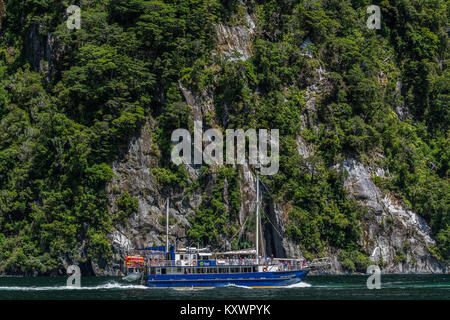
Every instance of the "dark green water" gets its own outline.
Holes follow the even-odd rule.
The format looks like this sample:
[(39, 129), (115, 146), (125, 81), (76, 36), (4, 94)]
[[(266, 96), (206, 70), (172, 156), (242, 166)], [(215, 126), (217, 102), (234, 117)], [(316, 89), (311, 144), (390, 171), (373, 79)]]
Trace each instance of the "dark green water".
[(66, 277), (28, 277), (0, 278), (0, 300), (7, 299), (52, 299), (86, 299), (90, 300), (101, 299), (140, 300), (160, 300), (195, 299), (199, 300), (218, 299), (233, 299), (237, 300), (248, 299), (260, 300), (275, 299), (281, 300), (300, 299), (385, 299), (393, 300), (398, 299), (441, 299), (450, 300), (450, 275), (381, 275), (381, 289), (367, 290), (366, 283), (368, 276), (362, 275), (327, 275), (307, 276), (306, 282), (291, 288), (275, 289), (253, 289), (242, 287), (230, 287), (201, 290), (156, 289), (138, 285), (130, 285), (122, 282), (120, 278), (114, 277), (81, 277), (81, 288), (66, 288)]

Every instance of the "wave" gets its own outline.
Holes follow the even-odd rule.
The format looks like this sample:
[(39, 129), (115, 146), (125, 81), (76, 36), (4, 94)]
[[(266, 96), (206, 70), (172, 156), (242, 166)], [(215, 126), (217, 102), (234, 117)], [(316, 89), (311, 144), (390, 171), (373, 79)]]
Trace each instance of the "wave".
[(81, 285), (81, 287), (59, 286), (41, 286), (43, 287), (33, 286), (29, 287), (25, 286), (0, 286), (0, 291), (46, 291), (69, 290), (91, 290), (114, 289), (145, 289), (148, 287), (141, 285), (137, 285), (123, 284), (114, 281), (95, 286), (85, 286)]
[[(201, 291), (215, 289), (213, 288), (191, 288), (188, 287), (184, 288), (168, 288), (176, 291), (181, 291), (179, 292), (188, 291)], [(151, 289), (155, 289), (164, 290), (164, 288), (152, 287), (148, 287)]]
[[(291, 285), (276, 287), (274, 287), (274, 289), (278, 289), (293, 288), (302, 288), (311, 287), (311, 284), (310, 284), (303, 282), (299, 282), (301, 283), (296, 283)], [(246, 286), (232, 284), (228, 284), (228, 285), (224, 287), (233, 287), (249, 289), (254, 289), (254, 288)]]
[(232, 284), (228, 284), (225, 286), (224, 287), (234, 288), (232, 287), (237, 288), (252, 289), (254, 288), (252, 288), (247, 286)]
[(283, 288), (302, 288), (311, 287), (311, 284), (304, 282), (300, 282), (298, 283), (294, 283), (296, 284), (289, 285)]

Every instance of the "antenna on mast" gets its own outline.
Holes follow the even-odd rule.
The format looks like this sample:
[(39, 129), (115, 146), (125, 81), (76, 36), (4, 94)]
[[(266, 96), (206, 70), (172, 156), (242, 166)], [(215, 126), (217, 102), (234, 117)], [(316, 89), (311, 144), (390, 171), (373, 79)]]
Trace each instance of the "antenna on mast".
[(259, 264), (259, 179), (257, 174), (256, 178), (257, 184), (257, 188), (256, 195), (257, 193), (256, 210), (256, 261), (258, 266)]
[(169, 197), (167, 197), (167, 202), (166, 200), (167, 205), (166, 214), (166, 253), (170, 252), (169, 251), (169, 239), (168, 235), (169, 231)]

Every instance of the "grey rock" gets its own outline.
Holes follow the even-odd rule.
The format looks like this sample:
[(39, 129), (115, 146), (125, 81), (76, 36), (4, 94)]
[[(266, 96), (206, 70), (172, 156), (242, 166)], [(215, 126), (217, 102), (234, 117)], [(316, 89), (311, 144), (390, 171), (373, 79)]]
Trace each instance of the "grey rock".
[(349, 174), (344, 185), (352, 197), (368, 209), (371, 214), (362, 220), (362, 231), (361, 244), (374, 263), (382, 263), (382, 272), (387, 273), (435, 273), (446, 272), (447, 265), (433, 257), (428, 246), (436, 244), (431, 235), (431, 230), (424, 219), (416, 213), (408, 209), (391, 194), (383, 194), (379, 188), (373, 183), (371, 176), (380, 175), (387, 175), (381, 168), (370, 168), (353, 159), (347, 159), (335, 167), (341, 167)]
[[(226, 57), (231, 61), (236, 60), (246, 60), (252, 56), (252, 41), (255, 30), (255, 24), (247, 12), (246, 17), (247, 25), (229, 26), (221, 24), (216, 24), (216, 35), (217, 37), (216, 50), (221, 56)], [(238, 56), (234, 55), (238, 52)]]

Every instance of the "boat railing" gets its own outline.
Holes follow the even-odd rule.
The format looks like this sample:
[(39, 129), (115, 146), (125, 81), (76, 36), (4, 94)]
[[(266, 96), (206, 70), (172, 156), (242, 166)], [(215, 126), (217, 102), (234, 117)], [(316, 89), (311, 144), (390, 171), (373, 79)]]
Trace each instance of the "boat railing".
[[(312, 263), (308, 263), (303, 259), (293, 260), (289, 260), (266, 258), (268, 259), (262, 258), (257, 261), (257, 259), (227, 259), (205, 260), (200, 260), (200, 264), (196, 261), (183, 261), (179, 260), (175, 261), (171, 260), (151, 260), (147, 261), (146, 265), (150, 267), (167, 267), (196, 266), (200, 265), (201, 267), (201, 262), (206, 262), (202, 265), (206, 266), (226, 267), (231, 266), (250, 266), (248, 265), (257, 266), (279, 266), (286, 270), (291, 270), (305, 268), (310, 267)], [(320, 260), (313, 263), (316, 267), (321, 264)], [(214, 263), (210, 262), (214, 261)]]
[[(309, 268), (322, 268), (331, 265), (330, 259), (327, 257), (325, 258), (321, 258), (315, 259), (309, 262), (304, 259), (291, 259), (269, 258), (260, 258), (259, 261), (256, 259), (247, 258), (243, 259), (230, 259), (200, 260), (199, 259), (200, 265), (197, 260), (189, 261), (175, 260), (158, 260), (154, 259), (146, 261), (146, 266), (150, 267), (164, 267), (199, 266), (214, 266), (218, 267), (225, 266), (246, 266), (250, 265), (255, 266), (277, 266), (283, 270), (295, 270)], [(202, 261), (205, 264), (201, 264)]]
[(260, 264), (261, 266), (261, 260), (258, 264), (256, 259), (249, 259), (245, 258), (247, 259), (216, 259), (216, 265), (219, 266), (231, 266), (250, 265), (256, 265)]
[(182, 266), (181, 263), (181, 261), (165, 260), (152, 260), (147, 262), (147, 266)]

